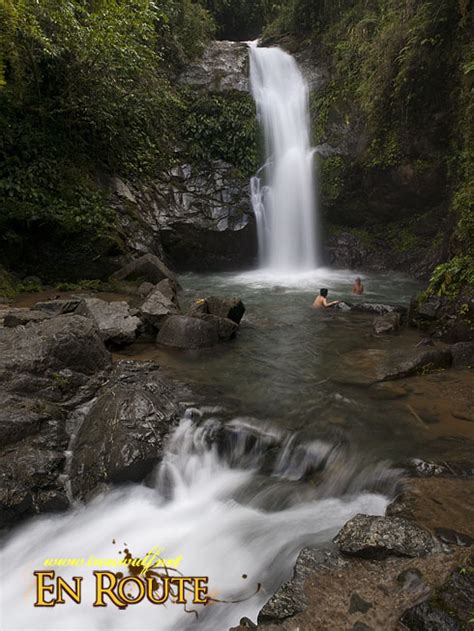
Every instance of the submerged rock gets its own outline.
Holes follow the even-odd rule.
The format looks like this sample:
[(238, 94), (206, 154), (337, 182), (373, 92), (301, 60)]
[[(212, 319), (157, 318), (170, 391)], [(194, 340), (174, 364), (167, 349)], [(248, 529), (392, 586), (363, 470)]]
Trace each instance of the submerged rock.
[(360, 312), (371, 313), (375, 314), (382, 315), (395, 312), (402, 313), (406, 312), (406, 308), (402, 306), (398, 306), (376, 303), (371, 303), (363, 302), (361, 303), (354, 303), (352, 306), (352, 310), (356, 312)]
[(400, 327), (400, 314), (396, 312), (390, 312), (376, 318), (375, 319), (373, 324), (376, 335), (390, 333), (397, 331)]
[(96, 400), (86, 414), (72, 446), (73, 453), (70, 470), (71, 484), (74, 496), (83, 498), (101, 483), (140, 481), (149, 473), (161, 458), (164, 442), (169, 433), (179, 423), (178, 387), (165, 378), (156, 364), (121, 361), (116, 367), (105, 385), (98, 393)]
[(358, 556), (369, 559), (382, 559), (390, 555), (414, 557), (424, 556), (432, 552), (435, 546), (435, 542), (431, 534), (414, 523), (398, 517), (381, 517), (358, 514), (344, 525), (334, 540), (341, 552), (348, 555)]
[(131, 315), (129, 305), (124, 301), (110, 303), (100, 299), (93, 298), (83, 300), (76, 310), (77, 314), (89, 318), (95, 322), (99, 330), (101, 336), (104, 342), (116, 346), (121, 346), (133, 343), (137, 335), (141, 323), (138, 317)]
[(146, 254), (126, 265), (112, 275), (112, 279), (120, 281), (147, 281), (151, 283), (156, 284), (166, 278), (176, 281), (176, 276), (158, 257), (153, 254)]
[(427, 372), (441, 368), (447, 368), (451, 365), (452, 359), (450, 350), (446, 348), (433, 348), (419, 347), (406, 350), (372, 349), (350, 351), (344, 355), (333, 378), (337, 383), (347, 383), (357, 385), (370, 385), (380, 382), (399, 379)]
[(178, 348), (189, 349), (212, 346), (218, 343), (219, 339), (217, 327), (209, 322), (189, 316), (175, 315), (167, 318), (160, 330), (156, 339), (157, 343)]
[(26, 309), (14, 309), (14, 310), (7, 312), (4, 317), (4, 326), (12, 328), (18, 326), (26, 325), (30, 322), (40, 322), (47, 319), (51, 316), (43, 311)]

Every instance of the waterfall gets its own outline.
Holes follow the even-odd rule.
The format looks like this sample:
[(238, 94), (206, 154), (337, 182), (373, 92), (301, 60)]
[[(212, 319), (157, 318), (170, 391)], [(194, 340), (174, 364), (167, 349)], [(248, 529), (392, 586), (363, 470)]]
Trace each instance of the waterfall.
[[(65, 514), (44, 516), (31, 521), (12, 533), (4, 544), (0, 557), (0, 604), (3, 631), (35, 629), (72, 629), (93, 631), (103, 629), (154, 629), (168, 631), (194, 629), (226, 631), (245, 616), (256, 620), (259, 611), (279, 585), (290, 577), (299, 551), (304, 545), (317, 545), (329, 541), (346, 521), (358, 513), (383, 514), (396, 482), (396, 474), (381, 464), (368, 465), (359, 455), (340, 444), (317, 440), (307, 443), (302, 435), (290, 433), (256, 419), (234, 419), (224, 425), (210, 409), (207, 419), (200, 410), (189, 409), (169, 441), (161, 464), (149, 486), (127, 485), (100, 495), (84, 506), (77, 506)], [(122, 610), (110, 604), (106, 607), (93, 607), (94, 595), (93, 569), (117, 571), (107, 560), (119, 558), (127, 545), (136, 557), (143, 558), (149, 550), (159, 547), (164, 559), (182, 559), (178, 568), (187, 576), (206, 576), (213, 596), (223, 601), (208, 607), (190, 605), (187, 610), (181, 605), (157, 606), (145, 601)], [(79, 606), (67, 598), (64, 604), (51, 608), (35, 608), (34, 571), (44, 569), (44, 559), (83, 557), (87, 563), (75, 567), (55, 566), (56, 572), (71, 584), (73, 576), (83, 576), (82, 602)], [(107, 562), (102, 568), (87, 565), (89, 555)]]
[(260, 48), (253, 44), (250, 48), (250, 79), (251, 89), (257, 108), (258, 118), (262, 126), (265, 140), (266, 163), (251, 180), (251, 199), (257, 223), (260, 265), (279, 271), (301, 271), (313, 269), (320, 262), (318, 252), (316, 194), (313, 158), (314, 152), (310, 144), (309, 92), (307, 84), (293, 57), (278, 48)]

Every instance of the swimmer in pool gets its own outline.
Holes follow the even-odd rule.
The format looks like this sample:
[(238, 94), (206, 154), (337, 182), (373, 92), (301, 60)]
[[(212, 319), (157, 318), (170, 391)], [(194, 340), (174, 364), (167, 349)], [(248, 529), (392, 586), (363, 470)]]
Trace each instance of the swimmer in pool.
[(352, 293), (358, 295), (362, 295), (364, 292), (364, 286), (361, 281), (361, 277), (357, 277), (352, 288)]
[(330, 302), (327, 301), (328, 289), (322, 288), (320, 291), (320, 295), (316, 297), (313, 303), (312, 307), (317, 309), (322, 308), (326, 308), (331, 307), (340, 303), (342, 301), (337, 300)]

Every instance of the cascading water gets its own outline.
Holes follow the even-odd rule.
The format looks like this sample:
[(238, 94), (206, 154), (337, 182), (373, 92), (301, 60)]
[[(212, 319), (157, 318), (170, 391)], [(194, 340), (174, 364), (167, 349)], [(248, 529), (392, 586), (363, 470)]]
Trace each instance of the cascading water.
[[(183, 631), (194, 629), (226, 631), (245, 616), (255, 620), (261, 608), (282, 582), (289, 578), (299, 550), (304, 546), (327, 542), (345, 522), (357, 513), (383, 514), (393, 487), (393, 474), (381, 465), (368, 467), (342, 447), (323, 441), (304, 442), (298, 434), (290, 434), (255, 421), (234, 420), (225, 425), (212, 416), (206, 419), (195, 409), (186, 415), (170, 441), (153, 487), (131, 485), (98, 497), (86, 506), (78, 507), (63, 515), (38, 518), (17, 531), (6, 542), (0, 560), (0, 597), (2, 630), (61, 629), (93, 630), (106, 629), (135, 629), (161, 631)], [(35, 594), (33, 572), (44, 569), (45, 558), (117, 558), (127, 544), (135, 557), (142, 557), (155, 546), (162, 549), (161, 557), (168, 559), (183, 557), (179, 569), (186, 576), (209, 576), (209, 592), (219, 601), (208, 607), (189, 604), (188, 610), (197, 610), (198, 616), (171, 602), (165, 608), (145, 601), (120, 610), (109, 602), (108, 607), (92, 607), (95, 597), (92, 570), (118, 570), (113, 567), (55, 567), (56, 573), (72, 584), (72, 576), (83, 576), (82, 605), (77, 605), (66, 598), (66, 603), (52, 608), (33, 608)]]
[(308, 86), (293, 57), (278, 48), (261, 48), (253, 44), (250, 48), (250, 80), (252, 93), (256, 103), (258, 116), (264, 131), (266, 154), (266, 163), (251, 180), (251, 198), (257, 224), (260, 265), (282, 272), (289, 272), (311, 270), (320, 263), (318, 251), (316, 195), (313, 158), (314, 152), (310, 145), (310, 130)]

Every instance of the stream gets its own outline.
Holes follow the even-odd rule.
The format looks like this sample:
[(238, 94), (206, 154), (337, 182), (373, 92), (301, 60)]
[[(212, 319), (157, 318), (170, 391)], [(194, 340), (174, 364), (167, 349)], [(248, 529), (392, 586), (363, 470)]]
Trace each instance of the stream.
[[(217, 347), (195, 351), (175, 351), (140, 342), (116, 354), (116, 359), (156, 360), (168, 375), (190, 385), (199, 395), (199, 407), (189, 407), (167, 446), (161, 466), (146, 484), (124, 486), (101, 493), (86, 505), (78, 505), (65, 514), (37, 517), (14, 531), (2, 551), (2, 602), (25, 602), (25, 607), (6, 607), (5, 629), (37, 629), (39, 624), (50, 629), (134, 629), (168, 631), (202, 628), (211, 631), (227, 631), (244, 617), (255, 620), (266, 601), (291, 574), (299, 551), (306, 546), (327, 546), (343, 524), (357, 513), (382, 514), (395, 493), (400, 474), (395, 464), (410, 457), (428, 457), (436, 453), (437, 433), (419, 424), (389, 384), (364, 387), (348, 383), (340, 369), (345, 355), (360, 350), (414, 347), (420, 336), (408, 329), (398, 336), (375, 336), (372, 329), (373, 315), (335, 310), (315, 311), (310, 306), (320, 286), (329, 287), (331, 298), (400, 304), (407, 304), (419, 284), (403, 276), (378, 274), (362, 275), (367, 294), (356, 298), (349, 293), (354, 273), (321, 269), (311, 273), (278, 277), (264, 271), (209, 276), (190, 274), (180, 277), (184, 289), (179, 298), (184, 308), (196, 298), (211, 294), (240, 296), (247, 308), (237, 339)], [(154, 605), (146, 601), (122, 610), (115, 606), (91, 607), (95, 595), (91, 570), (116, 570), (113, 566), (87, 566), (89, 557), (120, 560), (128, 547), (140, 559), (157, 546), (163, 559), (180, 559), (179, 570), (186, 576), (207, 576), (212, 605)], [(81, 607), (66, 598), (66, 603), (52, 608), (33, 608), (34, 571), (42, 568), (46, 558), (83, 558), (83, 566), (57, 568), (62, 577), (84, 576)], [(463, 437), (456, 437), (454, 448), (467, 443)]]

